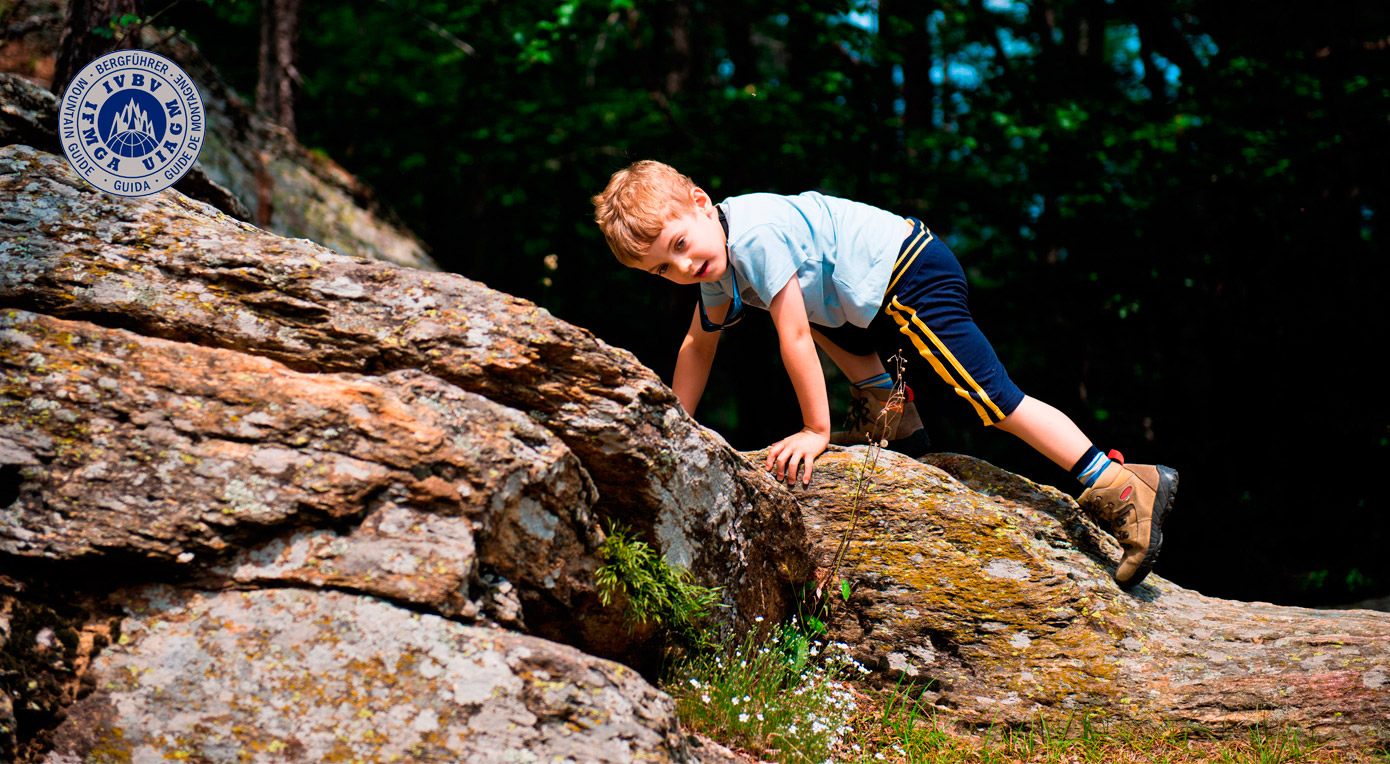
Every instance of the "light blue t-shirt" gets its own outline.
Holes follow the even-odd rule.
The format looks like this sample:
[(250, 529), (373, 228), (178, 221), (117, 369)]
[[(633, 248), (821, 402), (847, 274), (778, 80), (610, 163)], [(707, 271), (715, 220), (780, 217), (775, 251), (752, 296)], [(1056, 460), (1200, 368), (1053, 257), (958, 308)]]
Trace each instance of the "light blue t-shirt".
[[(758, 193), (729, 197), (721, 203), (728, 221), (731, 264), (739, 279), (740, 297), (745, 304), (764, 309), (795, 274), (799, 284), (810, 323), (833, 328), (848, 322), (866, 328), (877, 313), (895, 260), (909, 227), (903, 217), (866, 204), (810, 192), (792, 196)], [(732, 275), (728, 272), (721, 281), (699, 285), (705, 306), (720, 306), (733, 295)]]

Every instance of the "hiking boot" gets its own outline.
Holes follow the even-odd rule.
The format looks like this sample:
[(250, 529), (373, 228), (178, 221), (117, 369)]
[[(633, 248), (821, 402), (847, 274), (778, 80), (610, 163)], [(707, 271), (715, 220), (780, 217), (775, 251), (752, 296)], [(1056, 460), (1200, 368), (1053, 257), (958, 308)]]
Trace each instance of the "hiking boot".
[(1122, 589), (1128, 589), (1140, 583), (1154, 567), (1162, 545), (1161, 527), (1171, 510), (1178, 484), (1178, 472), (1163, 465), (1124, 465), (1122, 454), (1112, 450), (1108, 456), (1120, 464), (1120, 471), (1106, 487), (1094, 486), (1085, 490), (1076, 501), (1095, 518), (1105, 523), (1123, 548), (1123, 557), (1113, 577)]
[(847, 431), (838, 431), (831, 434), (829, 442), (836, 445), (860, 445), (888, 439), (886, 448), (916, 458), (930, 452), (930, 442), (913, 402), (914, 398), (911, 388), (904, 385), (902, 398), (894, 406), (888, 407), (893, 390), (882, 388), (861, 389), (851, 385), (852, 400), (849, 416), (846, 423)]

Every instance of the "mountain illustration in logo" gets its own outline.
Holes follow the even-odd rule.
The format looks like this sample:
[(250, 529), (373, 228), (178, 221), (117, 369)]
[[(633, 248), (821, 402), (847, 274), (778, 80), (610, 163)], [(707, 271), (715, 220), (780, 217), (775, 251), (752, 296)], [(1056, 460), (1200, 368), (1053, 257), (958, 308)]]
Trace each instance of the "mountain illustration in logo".
[(157, 144), (156, 127), (144, 109), (138, 104), (137, 100), (131, 99), (115, 116), (110, 125), (110, 131), (106, 141), (111, 150), (120, 156), (130, 158), (143, 156), (154, 150)]

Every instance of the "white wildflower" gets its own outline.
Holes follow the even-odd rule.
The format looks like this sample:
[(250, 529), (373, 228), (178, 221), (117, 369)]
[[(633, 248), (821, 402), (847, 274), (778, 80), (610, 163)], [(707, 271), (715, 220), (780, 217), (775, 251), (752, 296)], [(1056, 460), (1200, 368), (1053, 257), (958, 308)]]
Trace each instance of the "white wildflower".
[(738, 718), (741, 723), (748, 723), (750, 716), (746, 713), (740, 713)]

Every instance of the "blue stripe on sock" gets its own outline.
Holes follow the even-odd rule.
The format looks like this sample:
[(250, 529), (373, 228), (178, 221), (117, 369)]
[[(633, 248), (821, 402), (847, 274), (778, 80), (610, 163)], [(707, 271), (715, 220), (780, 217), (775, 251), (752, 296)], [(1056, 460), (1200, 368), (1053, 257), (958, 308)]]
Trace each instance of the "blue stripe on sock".
[(874, 388), (884, 388), (891, 389), (893, 386), (892, 378), (885, 372), (869, 378), (853, 383), (853, 386), (861, 389)]
[(1094, 456), (1089, 464), (1081, 472), (1078, 478), (1083, 485), (1088, 488), (1092, 486), (1098, 477), (1111, 462), (1110, 458), (1103, 454), (1098, 454)]

